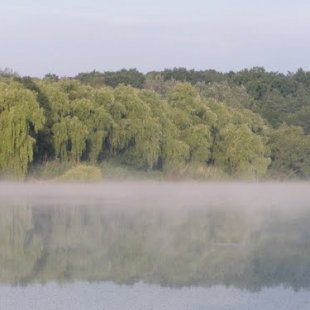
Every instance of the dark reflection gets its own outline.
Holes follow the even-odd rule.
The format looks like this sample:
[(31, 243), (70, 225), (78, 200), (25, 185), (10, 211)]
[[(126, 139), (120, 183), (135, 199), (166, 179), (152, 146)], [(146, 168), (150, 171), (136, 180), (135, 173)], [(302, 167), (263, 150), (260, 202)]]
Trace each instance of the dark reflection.
[(0, 201), (0, 264), (1, 268), (0, 283), (26, 285), (31, 283), (55, 281), (65, 283), (77, 280), (98, 281), (111, 281), (128, 284), (140, 281), (168, 286), (195, 286), (230, 285), (251, 290), (280, 285), (289, 286), (297, 290), (310, 287), (310, 213), (306, 209), (295, 212), (289, 212), (285, 209), (264, 207), (251, 209), (244, 207), (221, 207), (214, 205), (167, 207), (155, 202), (145, 205), (145, 201), (128, 202), (125, 207), (114, 202), (84, 199), (79, 202), (66, 201), (49, 203), (49, 201), (20, 199), (19, 201)]

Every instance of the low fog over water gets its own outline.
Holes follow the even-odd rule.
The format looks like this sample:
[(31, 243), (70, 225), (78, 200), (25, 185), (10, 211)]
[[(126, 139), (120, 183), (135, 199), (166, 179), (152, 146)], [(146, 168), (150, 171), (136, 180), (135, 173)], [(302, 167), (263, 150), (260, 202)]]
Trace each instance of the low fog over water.
[(127, 205), (137, 201), (146, 201), (151, 205), (176, 207), (188, 205), (215, 204), (218, 206), (242, 206), (253, 207), (270, 206), (286, 207), (292, 210), (296, 210), (296, 208), (310, 207), (310, 183), (305, 182), (287, 183), (226, 183), (174, 182), (122, 182), (108, 182), (89, 184), (64, 184), (38, 183), (34, 184), (28, 183), (14, 183), (6, 182), (0, 183), (0, 200), (25, 199), (48, 199), (61, 201), (65, 201), (100, 200), (110, 199)]
[[(29, 309), (47, 309), (50, 304), (56, 305), (58, 310), (74, 306), (73, 298), (78, 301), (82, 291), (87, 293), (79, 304), (84, 309), (98, 309), (98, 305), (102, 305), (103, 309), (163, 309), (288, 309), (308, 309), (310, 301), (310, 184), (305, 182), (291, 183), (239, 183), (131, 182), (126, 181), (90, 184), (12, 183), (6, 182), (0, 183), (0, 308), (17, 309), (26, 304)], [(150, 296), (161, 296), (154, 299)]]

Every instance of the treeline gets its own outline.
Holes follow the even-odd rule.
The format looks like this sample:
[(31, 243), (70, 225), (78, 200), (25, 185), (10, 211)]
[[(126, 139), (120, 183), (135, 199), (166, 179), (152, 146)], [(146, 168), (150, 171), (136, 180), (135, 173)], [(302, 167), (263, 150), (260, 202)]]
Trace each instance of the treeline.
[(138, 170), (171, 171), (182, 171), (190, 166), (202, 172), (205, 176), (224, 175), (236, 178), (274, 177), (278, 178), (295, 177), (307, 178), (310, 174), (310, 122), (310, 73), (300, 69), (294, 73), (283, 74), (267, 71), (259, 67), (238, 72), (220, 73), (213, 70), (201, 71), (188, 70), (181, 68), (143, 74), (134, 69), (101, 73), (97, 71), (82, 73), (72, 78), (60, 78), (54, 74), (48, 74), (42, 79), (27, 77), (20, 77), (14, 72), (5, 70), (0, 73), (0, 170), (2, 174), (23, 177), (27, 174), (30, 163), (37, 164), (56, 159), (62, 162), (88, 162), (96, 164), (112, 159), (121, 164)]

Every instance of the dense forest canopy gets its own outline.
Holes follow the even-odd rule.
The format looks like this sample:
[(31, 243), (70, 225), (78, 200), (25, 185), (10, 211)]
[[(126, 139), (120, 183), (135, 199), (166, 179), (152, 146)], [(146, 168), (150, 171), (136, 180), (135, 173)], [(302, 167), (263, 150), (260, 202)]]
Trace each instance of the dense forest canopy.
[(190, 166), (205, 172), (215, 171), (235, 178), (281, 177), (296, 177), (307, 178), (310, 174), (310, 96), (310, 73), (301, 69), (285, 74), (266, 71), (262, 66), (235, 72), (222, 73), (211, 70), (200, 71), (177, 68), (151, 72), (144, 74), (135, 69), (106, 72), (93, 71), (79, 74), (74, 77), (59, 77), (51, 72), (43, 78), (21, 77), (14, 71), (7, 69), (0, 71), (0, 174), (25, 177), (30, 166), (55, 159), (61, 162), (88, 162), (96, 164), (112, 159), (123, 165), (145, 171), (179, 171)]

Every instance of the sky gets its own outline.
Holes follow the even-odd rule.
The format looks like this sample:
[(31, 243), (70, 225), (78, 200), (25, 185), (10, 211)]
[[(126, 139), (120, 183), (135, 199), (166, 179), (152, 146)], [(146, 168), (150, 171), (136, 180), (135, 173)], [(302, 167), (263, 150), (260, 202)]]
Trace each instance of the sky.
[(184, 67), (188, 69), (205, 70), (212, 69), (223, 72), (236, 71), (257, 66), (264, 66), (266, 70), (286, 73), (296, 71), (299, 67), (310, 72), (310, 0), (150, 0), (52, 0), (0, 0), (0, 69), (9, 68), (23, 75), (42, 77), (49, 72), (61, 76), (74, 76), (81, 72), (96, 70), (101, 72), (135, 68), (142, 72), (178, 67)]

